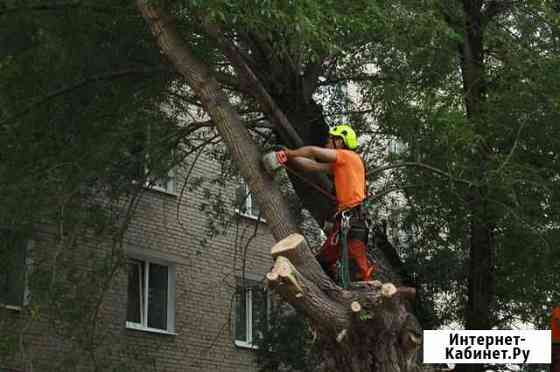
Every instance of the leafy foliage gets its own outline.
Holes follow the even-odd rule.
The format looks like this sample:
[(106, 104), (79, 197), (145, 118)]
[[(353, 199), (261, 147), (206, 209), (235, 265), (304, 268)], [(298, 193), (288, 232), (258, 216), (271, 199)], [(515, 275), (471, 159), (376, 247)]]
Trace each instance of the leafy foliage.
[[(375, 194), (396, 185), (406, 203), (400, 223), (414, 233), (413, 244), (401, 247), (401, 257), (420, 292), (425, 327), (462, 323), (468, 294), (465, 282), (469, 267), (469, 220), (488, 217), (497, 246), (495, 326), (507, 327), (520, 320), (544, 327), (549, 304), (560, 303), (559, 198), (559, 97), (558, 9), (549, 1), (514, 2), (485, 23), (485, 99), (479, 121), (470, 121), (465, 111), (459, 47), (465, 40), (463, 6), (457, 1), (342, 1), (194, 0), (165, 2), (177, 17), (177, 26), (197, 57), (232, 81), (220, 80), (263, 148), (280, 137), (255, 127), (271, 125), (221, 50), (202, 28), (205, 21), (217, 22), (226, 37), (240, 47), (255, 74), (302, 134), (311, 143), (327, 122), (350, 121), (363, 135), (362, 151), (372, 168), (387, 161), (423, 162), (443, 171), (446, 175), (430, 173), (417, 167), (394, 168), (383, 186), (372, 182)], [(78, 337), (75, 325), (86, 315), (95, 316), (93, 300), (82, 295), (91, 291), (101, 297), (122, 256), (81, 255), (78, 236), (96, 237), (96, 244), (111, 236), (117, 245), (130, 207), (148, 176), (144, 171), (146, 166), (155, 178), (164, 175), (170, 167), (216, 135), (202, 125), (181, 126), (179, 121), (201, 119), (200, 104), (164, 62), (132, 1), (94, 1), (56, 2), (32, 0), (0, 3), (0, 179), (9, 181), (0, 183), (0, 225), (25, 229), (53, 221), (60, 229), (53, 233), (58, 245), (43, 248), (45, 252), (61, 252), (56, 266), (72, 263), (76, 257), (87, 257), (94, 263), (90, 271), (37, 272), (32, 282), (38, 294), (32, 317), (50, 305), (62, 316), (54, 320), (63, 337), (76, 337), (84, 348), (94, 328)], [(294, 315), (276, 314), (279, 320), (258, 352), (264, 369), (276, 368), (281, 360), (297, 369), (312, 365), (310, 335), (303, 321)], [(223, 199), (213, 196), (213, 185), (208, 187), (213, 235), (223, 231), (216, 221), (226, 224)], [(473, 187), (484, 190), (485, 215), (481, 217), (468, 208)], [(227, 153), (218, 148), (205, 148), (205, 153), (223, 162), (224, 175), (234, 174)], [(407, 149), (388, 158), (382, 149), (389, 140), (399, 140)], [(374, 201), (378, 210), (394, 210), (394, 194)], [(13, 350), (16, 340), (7, 344), (3, 338), (0, 350)]]
[(263, 337), (259, 339), (257, 343), (256, 358), (262, 372), (283, 370), (290, 371), (299, 371), (304, 372), (313, 371), (319, 361), (319, 356), (317, 346), (314, 342), (312, 332), (305, 319), (291, 308), (289, 304), (282, 304), (273, 309), (268, 320), (269, 326), (263, 333)]

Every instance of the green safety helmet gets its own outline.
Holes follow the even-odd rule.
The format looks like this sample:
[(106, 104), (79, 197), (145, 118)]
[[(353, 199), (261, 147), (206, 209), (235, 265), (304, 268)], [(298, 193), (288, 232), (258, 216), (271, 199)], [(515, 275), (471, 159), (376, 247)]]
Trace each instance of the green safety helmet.
[(332, 136), (341, 137), (343, 140), (347, 148), (351, 150), (355, 150), (358, 146), (358, 143), (356, 134), (352, 127), (348, 125), (339, 125), (329, 130), (329, 135)]

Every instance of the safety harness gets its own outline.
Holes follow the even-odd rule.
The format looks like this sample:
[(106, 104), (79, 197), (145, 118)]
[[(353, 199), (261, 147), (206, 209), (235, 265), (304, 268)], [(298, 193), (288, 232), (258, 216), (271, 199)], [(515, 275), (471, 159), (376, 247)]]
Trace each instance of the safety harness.
[(341, 217), (341, 225), (339, 234), (340, 236), (341, 251), (340, 270), (341, 285), (343, 289), (348, 289), (350, 281), (349, 262), (348, 242), (347, 238), (350, 230), (350, 215), (344, 213), (343, 210)]
[[(340, 220), (336, 237), (340, 243), (341, 249), (341, 254), (339, 270), (340, 285), (345, 289), (349, 289), (350, 279), (349, 257), (348, 238), (349, 233), (355, 238), (363, 240), (367, 247), (368, 231), (369, 227), (367, 221), (363, 216), (362, 204), (367, 198), (367, 168), (363, 159), (360, 158), (363, 162), (366, 183), (364, 183), (365, 191), (365, 197), (361, 204), (352, 208), (338, 212), (333, 216), (335, 220), (339, 214)], [(298, 172), (286, 165), (285, 169), (291, 174), (295, 176), (308, 185), (320, 192), (331, 200), (336, 202), (337, 200), (333, 194), (325, 190)], [(352, 217), (356, 217), (356, 210), (359, 215), (359, 222), (363, 222), (364, 226), (360, 228), (351, 227), (351, 221)]]

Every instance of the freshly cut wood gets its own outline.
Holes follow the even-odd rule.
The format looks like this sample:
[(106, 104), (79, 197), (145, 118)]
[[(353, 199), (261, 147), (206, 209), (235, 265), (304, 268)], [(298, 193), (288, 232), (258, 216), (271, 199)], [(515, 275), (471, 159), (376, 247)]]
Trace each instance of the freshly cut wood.
[(281, 240), (277, 243), (271, 248), (271, 254), (274, 259), (279, 256), (283, 256), (289, 259), (298, 248), (302, 245), (306, 244), (305, 239), (302, 234), (294, 233)]
[(351, 304), (351, 310), (356, 313), (360, 312), (362, 308), (361, 304), (357, 301), (353, 301)]
[(383, 284), (382, 283), (382, 282), (378, 280), (374, 280), (369, 282), (372, 287), (377, 288), (381, 288)]
[(272, 271), (266, 274), (267, 281), (274, 282), (278, 280), (279, 276), (277, 272), (273, 271)]
[(397, 288), (391, 283), (384, 283), (381, 288), (381, 292), (383, 297), (389, 298), (393, 296), (397, 293)]
[(303, 296), (303, 289), (297, 279), (295, 274), (295, 270), (293, 266), (289, 260), (286, 257), (280, 256), (276, 258), (276, 261), (273, 270), (290, 285), (292, 286), (295, 291), (295, 297), (299, 298)]

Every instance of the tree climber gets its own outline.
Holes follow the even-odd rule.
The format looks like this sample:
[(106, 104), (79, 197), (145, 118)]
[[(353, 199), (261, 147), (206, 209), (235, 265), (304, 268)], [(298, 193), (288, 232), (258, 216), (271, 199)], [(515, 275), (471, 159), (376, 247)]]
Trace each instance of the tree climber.
[(340, 238), (343, 224), (349, 222), (349, 228), (347, 239), (348, 256), (352, 259), (358, 270), (357, 280), (370, 280), (375, 269), (369, 262), (367, 256), (367, 240), (368, 230), (366, 224), (366, 214), (362, 204), (367, 194), (364, 163), (361, 157), (354, 151), (358, 146), (357, 137), (353, 129), (347, 125), (340, 125), (331, 129), (325, 147), (305, 146), (294, 150), (286, 149), (276, 152), (277, 161), (281, 164), (287, 163), (288, 167), (308, 172), (327, 172), (334, 178), (337, 206), (337, 210), (332, 219), (335, 224), (326, 241), (318, 254), (317, 258), (323, 269), (334, 280), (337, 276), (336, 263), (341, 258)]

